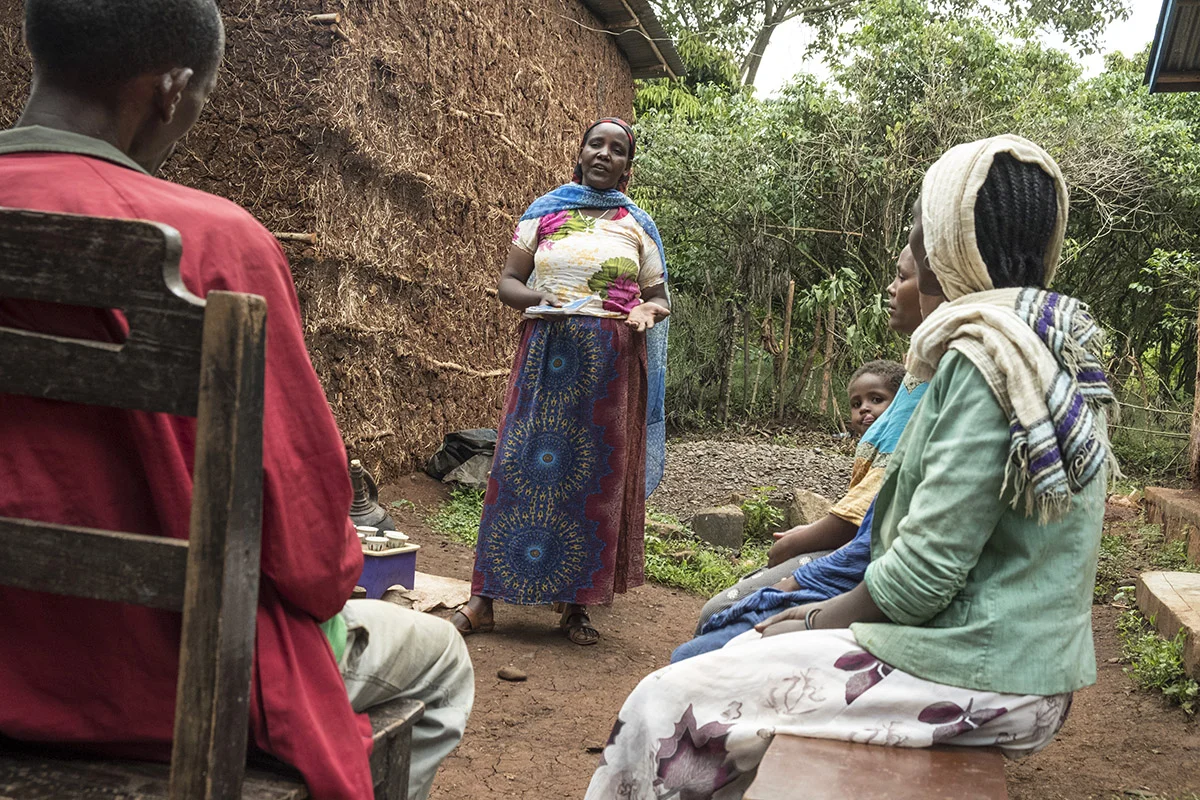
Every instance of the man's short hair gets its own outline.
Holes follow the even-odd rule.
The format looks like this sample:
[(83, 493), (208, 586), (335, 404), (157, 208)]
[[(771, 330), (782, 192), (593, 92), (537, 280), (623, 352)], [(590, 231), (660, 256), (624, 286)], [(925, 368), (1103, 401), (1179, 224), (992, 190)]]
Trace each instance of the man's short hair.
[(192, 68), (199, 79), (207, 78), (215, 72), (223, 54), (223, 27), (215, 0), (25, 0), (25, 30), (27, 45), (37, 67), (52, 77), (84, 80), (93, 85), (114, 86), (138, 76), (178, 68)]

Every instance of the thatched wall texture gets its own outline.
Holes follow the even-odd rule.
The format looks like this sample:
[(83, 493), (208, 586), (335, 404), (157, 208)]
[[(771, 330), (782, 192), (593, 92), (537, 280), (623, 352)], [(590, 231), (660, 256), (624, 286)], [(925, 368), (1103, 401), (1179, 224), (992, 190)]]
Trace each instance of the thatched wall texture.
[[(611, 39), (578, 0), (224, 0), (229, 49), (218, 89), (200, 122), (168, 165), (163, 176), (232, 199), (248, 208), (273, 232), (316, 233), (317, 245), (285, 241), (303, 308), (309, 349), (350, 450), (385, 480), (419, 465), (449, 430), (496, 425), (513, 350), (518, 315), (499, 304), (493, 291), (516, 220), (531, 199), (567, 178), (582, 128), (596, 116), (631, 114), (633, 87), (628, 65)], [(0, 0), (0, 127), (13, 123), (28, 92), (28, 69), (21, 41), (22, 0)], [(340, 31), (307, 21), (311, 14), (341, 12)]]

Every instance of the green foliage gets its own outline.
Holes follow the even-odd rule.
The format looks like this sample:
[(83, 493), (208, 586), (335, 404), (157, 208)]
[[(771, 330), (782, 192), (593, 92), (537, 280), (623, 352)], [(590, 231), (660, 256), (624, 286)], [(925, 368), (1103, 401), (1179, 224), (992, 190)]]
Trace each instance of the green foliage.
[(1121, 615), (1117, 624), (1123, 651), (1123, 657), (1128, 660), (1130, 665), (1126, 670), (1139, 688), (1161, 692), (1171, 703), (1179, 705), (1188, 716), (1194, 715), (1200, 698), (1200, 684), (1186, 676), (1183, 667), (1183, 652), (1185, 632), (1181, 630), (1173, 639), (1167, 640), (1158, 635), (1137, 611), (1131, 610)]
[[(648, 85), (639, 99), (641, 147), (633, 192), (658, 223), (668, 252), (676, 309), (668, 381), (668, 417), (675, 426), (771, 417), (782, 399), (790, 412), (810, 415), (826, 396), (839, 400), (844, 378), (866, 359), (902, 356), (905, 344), (887, 330), (887, 289), (907, 235), (909, 209), (925, 170), (944, 150), (963, 141), (1011, 131), (1043, 144), (1061, 164), (1072, 191), (1068, 240), (1055, 288), (1085, 299), (1109, 332), (1109, 370), (1120, 395), (1146, 405), (1189, 408), (1196, 366), (1195, 310), (1200, 294), (1200, 94), (1150, 95), (1142, 84), (1145, 57), (1110, 56), (1102, 75), (1085, 79), (1070, 54), (1048, 48), (1031, 35), (1034, 28), (1055, 27), (1083, 45), (1125, 7), (1121, 0), (1015, 0), (984, 4), (955, 0), (876, 0), (843, 4), (814, 45), (829, 64), (829, 83), (801, 75), (776, 98), (761, 99), (730, 84), (727, 60), (719, 77), (676, 87), (689, 97), (680, 103)], [(706, 0), (663, 0), (667, 20), (714, 48), (735, 52), (753, 36), (755, 5)], [(1178, 439), (1117, 435), (1114, 442), (1138, 474), (1158, 477), (1185, 467)], [(787, 375), (782, 374), (783, 304), (791, 281), (795, 286)]]
[(777, 487), (765, 486), (752, 489), (751, 495), (742, 502), (741, 507), (745, 517), (743, 530), (746, 540), (772, 543), (771, 534), (781, 529), (784, 519), (784, 512), (770, 503), (770, 494)]
[(647, 534), (645, 542), (645, 562), (646, 576), (654, 582), (708, 597), (732, 585), (747, 574), (766, 564), (767, 548), (766, 544), (748, 544), (738, 557), (726, 550), (709, 546), (690, 537)]
[(1010, 35), (1031, 37), (1041, 30), (1053, 30), (1082, 52), (1094, 51), (1106, 23), (1128, 16), (1127, 0), (1003, 0), (982, 4), (975, 0), (894, 0), (888, 4), (877, 0), (704, 0), (654, 0), (655, 9), (672, 35), (698, 39), (723, 53), (740, 65), (738, 72), (753, 84), (755, 54), (761, 59), (776, 27), (790, 20), (799, 18), (814, 31), (814, 47), (827, 49), (841, 31), (866, 26), (879, 18), (878, 6), (888, 6), (887, 13), (910, 16), (919, 10), (939, 20), (971, 16)]
[(482, 517), (484, 492), (478, 489), (466, 488), (459, 488), (452, 491), (451, 495), (427, 521), (431, 529), (453, 540), (473, 546), (477, 543), (480, 522)]
[(1190, 563), (1188, 559), (1188, 543), (1186, 539), (1178, 539), (1164, 545), (1161, 550), (1152, 555), (1151, 564), (1156, 570), (1183, 572), (1200, 572), (1200, 568)]
[(1106, 602), (1131, 572), (1131, 550), (1125, 538), (1118, 534), (1107, 534), (1102, 535), (1094, 593), (1094, 602)]

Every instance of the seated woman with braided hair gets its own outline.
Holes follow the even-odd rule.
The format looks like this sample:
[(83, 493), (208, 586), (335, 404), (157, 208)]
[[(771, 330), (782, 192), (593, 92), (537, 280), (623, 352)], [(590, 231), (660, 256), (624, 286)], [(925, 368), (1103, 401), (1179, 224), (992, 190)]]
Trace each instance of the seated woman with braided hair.
[(717, 650), (666, 667), (643, 680), (624, 703), (587, 798), (682, 796), (697, 798), (741, 798), (774, 734), (780, 733), (894, 746), (925, 747), (938, 743), (999, 747), (1016, 758), (1047, 746), (1066, 718), (1073, 692), (1096, 680), (1090, 606), (1103, 516), (1106, 476), (1115, 466), (1105, 431), (1107, 409), (1115, 402), (1097, 359), (1102, 334), (1080, 301), (1046, 291), (1060, 258), (1067, 216), (1067, 189), (1057, 164), (1040, 147), (1020, 137), (1002, 136), (950, 149), (927, 173), (909, 241), (917, 262), (922, 295), (943, 295), (947, 302), (927, 316), (912, 338), (907, 367), (930, 383), (890, 459), (875, 505), (871, 536), (872, 559), (861, 584), (831, 599), (787, 610)]

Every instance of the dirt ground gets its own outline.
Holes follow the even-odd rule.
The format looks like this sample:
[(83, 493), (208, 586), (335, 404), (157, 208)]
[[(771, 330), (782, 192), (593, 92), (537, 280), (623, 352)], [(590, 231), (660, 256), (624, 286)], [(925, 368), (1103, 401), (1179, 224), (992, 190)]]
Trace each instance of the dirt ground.
[[(603, 637), (599, 645), (584, 649), (571, 644), (555, 629), (556, 616), (547, 608), (497, 605), (497, 632), (468, 639), (477, 674), (476, 706), (463, 743), (441, 768), (432, 799), (494, 798), (581, 799), (620, 705), (641, 677), (666, 664), (671, 649), (689, 636), (704, 598), (650, 584), (619, 598), (611, 609), (595, 609), (592, 617)], [(1119, 610), (1097, 605), (1093, 615), (1099, 673), (1098, 684), (1077, 693), (1071, 715), (1053, 745), (1037, 756), (1008, 766), (1008, 784), (1011, 800), (1109, 800), (1133, 796), (1190, 800), (1192, 792), (1200, 793), (1200, 725), (1157, 697), (1135, 690), (1118, 662), (1119, 648), (1114, 626)], [(418, 559), (420, 570), (469, 580), (473, 557), (471, 548), (443, 540), (426, 527), (421, 518), (445, 496), (442, 487), (418, 474), (383, 489), (383, 500), (407, 499), (417, 505), (417, 512), (394, 510), (399, 523), (423, 548)], [(526, 683), (500, 681), (496, 671), (511, 665), (529, 674)], [(726, 492), (723, 478), (720, 486), (698, 491)], [(712, 467), (708, 474), (727, 474)]]

